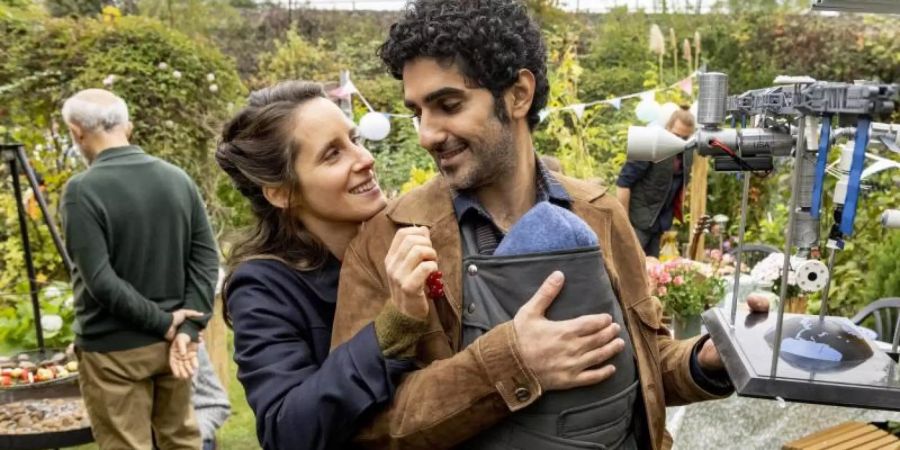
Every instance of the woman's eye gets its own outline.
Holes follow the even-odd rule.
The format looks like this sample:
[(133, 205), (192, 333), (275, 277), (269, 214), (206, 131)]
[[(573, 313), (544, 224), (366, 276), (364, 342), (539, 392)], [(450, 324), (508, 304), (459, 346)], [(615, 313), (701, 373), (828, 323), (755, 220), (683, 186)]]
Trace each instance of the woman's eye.
[(442, 105), (442, 109), (446, 112), (454, 112), (458, 110), (460, 106), (461, 102), (456, 102), (454, 103), (446, 103)]
[(339, 151), (336, 149), (331, 149), (326, 152), (324, 160), (328, 161), (332, 161), (337, 158), (338, 154), (339, 156)]
[(351, 136), (351, 141), (356, 145), (360, 145), (361, 141), (362, 140), (360, 135), (356, 134)]

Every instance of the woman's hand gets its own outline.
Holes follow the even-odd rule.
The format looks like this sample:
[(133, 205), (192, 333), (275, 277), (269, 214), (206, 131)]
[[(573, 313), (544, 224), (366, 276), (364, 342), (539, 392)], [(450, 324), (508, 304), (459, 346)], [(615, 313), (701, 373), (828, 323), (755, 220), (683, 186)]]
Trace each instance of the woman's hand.
[(431, 273), (437, 271), (437, 255), (432, 245), (428, 227), (405, 227), (397, 231), (385, 259), (386, 272), (388, 277), (391, 301), (398, 310), (408, 316), (421, 320), (426, 320), (429, 312), (429, 303), (424, 290), (426, 281)]

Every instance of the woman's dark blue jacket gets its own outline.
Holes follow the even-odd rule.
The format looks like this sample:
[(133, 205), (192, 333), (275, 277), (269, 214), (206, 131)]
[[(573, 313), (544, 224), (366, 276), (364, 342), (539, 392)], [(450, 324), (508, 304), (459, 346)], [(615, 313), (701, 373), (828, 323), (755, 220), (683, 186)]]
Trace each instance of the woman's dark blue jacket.
[(235, 360), (238, 366), (238, 377), (246, 392), (247, 399), (255, 414), (258, 438), (264, 449), (344, 449), (362, 417), (390, 401), (400, 375), (413, 368), (411, 362), (384, 358), (371, 323), (352, 339), (329, 353), (341, 262), (332, 257), (320, 270), (300, 272), (277, 260), (252, 260), (239, 265), (228, 281), (226, 297), (234, 332)]

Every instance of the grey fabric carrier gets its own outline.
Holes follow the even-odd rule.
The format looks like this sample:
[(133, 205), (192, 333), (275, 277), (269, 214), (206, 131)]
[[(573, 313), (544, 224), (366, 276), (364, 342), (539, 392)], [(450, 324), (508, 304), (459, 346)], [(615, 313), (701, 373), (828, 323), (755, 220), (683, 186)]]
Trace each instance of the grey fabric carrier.
[[(672, 186), (672, 178), (674, 174), (675, 155), (660, 162), (652, 164), (645, 176), (632, 187), (629, 205), (629, 217), (633, 227), (645, 230), (651, 229), (664, 207)], [(683, 175), (686, 185), (688, 181), (692, 164), (692, 152), (684, 152), (683, 157)]]
[(515, 314), (554, 270), (561, 270), (566, 276), (563, 290), (546, 312), (550, 320), (565, 320), (588, 314), (609, 313), (621, 327), (620, 337), (625, 340), (624, 350), (608, 362), (616, 366), (614, 377), (596, 385), (563, 391), (544, 392), (541, 398), (460, 447), (479, 450), (508, 450), (637, 449), (632, 417), (639, 387), (633, 349), (621, 310), (607, 274), (599, 248), (595, 247), (569, 251), (510, 256), (478, 255), (474, 231), (463, 224), (461, 228), (463, 251), (463, 342), (468, 345), (495, 326), (512, 319)]

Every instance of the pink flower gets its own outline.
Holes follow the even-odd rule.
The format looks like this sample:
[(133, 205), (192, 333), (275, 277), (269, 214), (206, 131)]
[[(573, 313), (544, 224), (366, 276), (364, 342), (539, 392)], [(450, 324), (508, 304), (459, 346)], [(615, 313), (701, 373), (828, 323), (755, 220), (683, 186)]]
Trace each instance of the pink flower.
[(667, 293), (667, 289), (665, 286), (661, 286), (657, 288), (657, 292), (659, 296), (665, 296)]
[(722, 259), (723, 255), (721, 251), (717, 249), (714, 249), (710, 251), (710, 258), (714, 261), (719, 261)]
[(684, 279), (683, 277), (679, 275), (674, 278), (673, 282), (675, 285), (676, 286), (681, 286), (683, 283), (684, 285)]
[(660, 277), (659, 279), (659, 283), (662, 284), (668, 284), (672, 281), (672, 277), (668, 272), (664, 272)]

